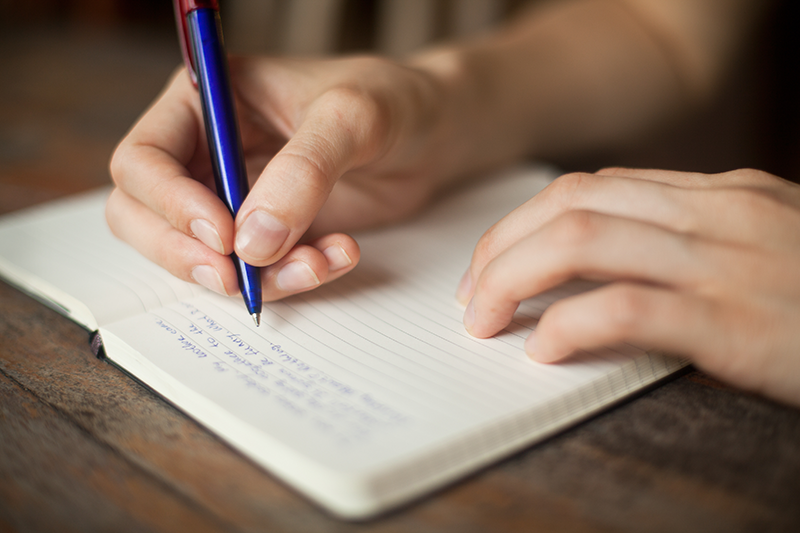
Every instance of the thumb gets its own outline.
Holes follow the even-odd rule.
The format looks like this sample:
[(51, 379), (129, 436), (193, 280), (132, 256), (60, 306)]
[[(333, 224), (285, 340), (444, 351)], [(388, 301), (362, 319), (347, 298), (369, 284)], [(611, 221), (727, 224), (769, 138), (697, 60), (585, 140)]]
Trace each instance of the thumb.
[(271, 265), (285, 255), (304, 234), (327, 199), (336, 182), (345, 172), (376, 157), (386, 143), (388, 115), (375, 100), (362, 91), (345, 87), (328, 90), (311, 104), (297, 132), (269, 163), (257, 181), (237, 214), (236, 223), (235, 252), (245, 261), (256, 266)]

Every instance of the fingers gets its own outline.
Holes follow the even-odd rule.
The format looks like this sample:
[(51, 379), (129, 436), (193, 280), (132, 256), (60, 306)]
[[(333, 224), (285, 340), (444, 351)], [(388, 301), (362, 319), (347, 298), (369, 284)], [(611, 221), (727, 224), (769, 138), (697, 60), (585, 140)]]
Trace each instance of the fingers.
[(239, 292), (237, 279), (233, 263), (229, 257), (214, 251), (197, 240), (176, 229), (166, 220), (139, 201), (118, 188), (113, 191), (108, 200), (106, 208), (106, 217), (110, 228), (115, 235), (135, 248), (147, 258), (183, 280), (199, 283), (209, 289), (224, 295), (231, 295)]
[(330, 234), (303, 245), (298, 245), (279, 261), (262, 270), (262, 291), (264, 301), (274, 301), (291, 295), (310, 290), (338, 278), (352, 270), (360, 260), (360, 249), (353, 238), (344, 234)]
[(703, 188), (736, 187), (763, 187), (773, 185), (777, 182), (784, 181), (766, 172), (753, 169), (742, 169), (734, 171), (712, 174), (689, 172), (684, 172), (656, 169), (645, 169), (612, 167), (602, 169), (596, 172), (597, 175), (612, 177), (624, 177), (669, 184), (674, 186), (694, 189)]
[(798, 341), (796, 335), (797, 311), (767, 296), (771, 291), (759, 291), (755, 302), (737, 293), (724, 295), (672, 290), (665, 288), (625, 282), (619, 282), (555, 302), (544, 313), (535, 330), (525, 341), (525, 351), (534, 360), (545, 363), (557, 362), (579, 351), (593, 351), (604, 347), (628, 344), (646, 349), (656, 349), (670, 354), (688, 356), (697, 366), (730, 383), (796, 404), (800, 398), (793, 378), (800, 367), (797, 357)]
[[(121, 190), (169, 222), (172, 227), (187, 235), (196, 237), (213, 251), (225, 255), (233, 251), (233, 221), (228, 210), (210, 187), (211, 177), (210, 168), (196, 165), (192, 174), (187, 168), (195, 158), (209, 157), (202, 139), (203, 126), (194, 91), (185, 74), (180, 72), (165, 92), (122, 141), (115, 152), (110, 165), (112, 177)], [(135, 233), (135, 227), (121, 232), (126, 235)], [(128, 222), (119, 219), (120, 228)]]
[[(197, 283), (211, 290), (224, 295), (233, 295), (239, 292), (235, 268), (229, 256), (217, 253), (202, 244), (197, 240), (173, 228), (169, 222), (159, 216), (143, 204), (119, 189), (115, 189), (108, 200), (106, 214), (109, 225), (115, 235), (132, 245), (147, 258), (184, 280)], [(352, 237), (342, 234), (331, 234), (302, 245), (295, 246), (277, 263), (262, 270), (262, 292), (264, 301), (271, 301), (309, 290), (344, 275), (356, 266), (360, 258), (360, 249)]]
[(348, 170), (369, 160), (379, 154), (387, 142), (389, 120), (386, 111), (373, 99), (356, 90), (341, 88), (327, 91), (310, 106), (305, 119), (296, 133), (285, 146), (269, 163), (244, 202), (236, 218), (235, 252), (247, 262), (259, 266), (271, 264), (285, 255), (307, 230), (327, 199), (336, 181)]
[(492, 260), (480, 273), (476, 280), (474, 294), (465, 312), (464, 323), (471, 335), (482, 338), (492, 336), (508, 325), (520, 301), (556, 286), (570, 279), (579, 278), (598, 280), (636, 280), (644, 283), (675, 287), (689, 286), (706, 279), (709, 275), (693, 239), (645, 223), (582, 211), (574, 211), (561, 216), (538, 231), (522, 239)]
[(686, 226), (691, 223), (680, 198), (680, 189), (668, 185), (621, 177), (610, 177), (581, 173), (574, 173), (562, 176), (524, 204), (510, 213), (486, 232), (477, 244), (468, 273), (457, 295), (461, 303), (466, 303), (471, 296), (472, 285), (466, 278), (477, 279), (486, 264), (516, 242), (563, 214), (577, 210), (585, 210), (644, 221), (667, 227), (678, 225)]
[[(743, 171), (712, 176), (652, 170), (608, 169), (599, 172), (607, 175), (578, 173), (562, 176), (533, 198), (515, 210), (487, 231), (477, 245), (468, 271), (457, 293), (458, 299), (463, 303), (469, 302), (473, 288), (473, 284), (486, 264), (513, 244), (561, 215), (577, 210), (585, 210), (641, 221), (683, 234), (700, 236), (707, 239), (744, 245), (772, 245), (778, 248), (799, 241), (800, 237), (792, 230), (800, 221), (800, 213), (787, 199), (799, 188), (760, 171)], [(681, 186), (709, 182), (716, 185)]]
[(693, 172), (681, 172), (659, 169), (649, 169), (614, 167), (609, 167), (598, 170), (595, 174), (600, 176), (613, 177), (623, 177), (659, 183), (664, 183), (679, 187), (694, 188), (714, 187), (724, 183), (730, 184), (728, 179), (722, 174), (708, 174)]
[(525, 342), (526, 353), (538, 362), (551, 363), (566, 358), (573, 353), (626, 343), (647, 348), (656, 346), (673, 354), (696, 354), (710, 351), (704, 333), (715, 328), (717, 320), (715, 307), (705, 300), (696, 296), (659, 287), (623, 282), (604, 286), (589, 292), (557, 301), (545, 311), (535, 330)]
[(556, 362), (577, 352), (624, 344), (688, 356), (696, 365), (729, 382), (787, 401), (797, 402), (796, 372), (798, 347), (795, 280), (800, 246), (800, 187), (768, 174), (746, 170), (716, 176), (688, 175), (658, 171), (606, 169), (597, 175), (572, 176), (505, 218), (481, 239), (458, 294), (472, 296), (463, 318), (468, 331), (478, 337), (490, 337), (509, 323), (520, 301), (574, 278), (607, 281), (602, 287), (559, 300), (547, 308), (525, 344), (526, 353), (540, 362)]

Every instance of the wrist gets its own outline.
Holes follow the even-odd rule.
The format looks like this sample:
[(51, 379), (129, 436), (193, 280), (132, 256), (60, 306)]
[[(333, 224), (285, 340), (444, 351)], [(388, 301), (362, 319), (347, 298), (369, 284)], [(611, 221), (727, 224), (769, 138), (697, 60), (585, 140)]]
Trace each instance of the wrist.
[(423, 74), (436, 89), (438, 107), (433, 111), (434, 121), (432, 128), (429, 158), (442, 187), (491, 167), (488, 163), (492, 158), (491, 147), (481, 142), (487, 124), (484, 118), (487, 111), (481, 107), (487, 103), (481, 101), (482, 83), (477, 72), (470, 65), (464, 50), (456, 47), (428, 49), (410, 58), (406, 64)]
[(532, 103), (517, 101), (515, 92), (506, 90), (506, 85), (513, 84), (516, 78), (515, 68), (520, 66), (509, 61), (504, 50), (497, 46), (496, 39), (490, 38), (465, 45), (427, 50), (411, 58), (409, 64), (430, 76), (441, 90), (439, 141), (437, 152), (449, 181), (469, 177), (529, 155), (531, 150), (532, 130), (537, 122), (524, 118), (531, 114)]

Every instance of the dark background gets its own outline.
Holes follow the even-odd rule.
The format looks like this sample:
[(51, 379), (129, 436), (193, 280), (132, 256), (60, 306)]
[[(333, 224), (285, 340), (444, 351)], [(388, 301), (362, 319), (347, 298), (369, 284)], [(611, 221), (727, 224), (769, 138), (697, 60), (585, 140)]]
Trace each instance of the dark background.
[[(109, 182), (107, 163), (116, 143), (162, 87), (170, 72), (181, 63), (170, 2), (166, 0), (0, 0), (0, 153), (0, 212)], [(744, 167), (761, 168), (797, 182), (800, 177), (800, 111), (798, 104), (800, 62), (797, 25), (800, 20), (800, 7), (797, 2), (780, 2), (729, 74), (721, 91), (708, 109), (699, 110), (667, 128), (611, 153), (586, 154), (557, 162), (564, 170), (593, 170), (606, 165), (636, 166), (714, 172)], [(369, 0), (348, 0), (337, 49), (344, 52), (368, 50), (374, 41), (375, 2)], [(505, 0), (503, 9), (511, 14), (520, 1)], [(222, 0), (223, 20), (226, 2)]]

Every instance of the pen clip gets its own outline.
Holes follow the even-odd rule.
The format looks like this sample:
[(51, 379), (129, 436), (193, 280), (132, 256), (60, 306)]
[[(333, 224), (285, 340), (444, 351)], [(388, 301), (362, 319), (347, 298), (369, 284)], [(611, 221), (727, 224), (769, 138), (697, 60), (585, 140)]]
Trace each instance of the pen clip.
[(219, 10), (218, 0), (173, 0), (176, 21), (179, 39), (184, 62), (194, 86), (197, 87), (197, 77), (188, 29), (187, 16), (194, 10), (205, 8)]

